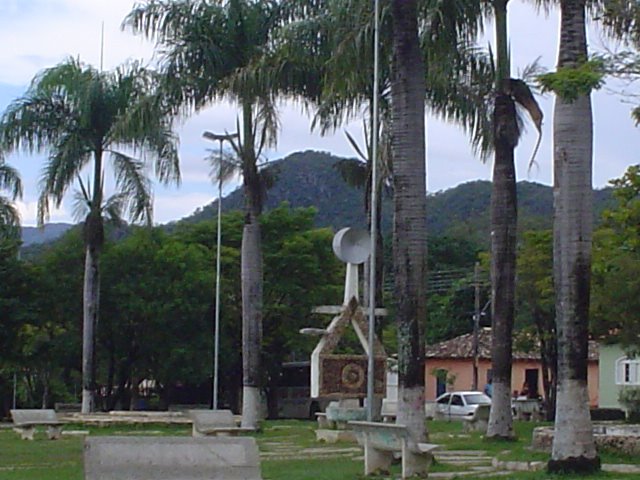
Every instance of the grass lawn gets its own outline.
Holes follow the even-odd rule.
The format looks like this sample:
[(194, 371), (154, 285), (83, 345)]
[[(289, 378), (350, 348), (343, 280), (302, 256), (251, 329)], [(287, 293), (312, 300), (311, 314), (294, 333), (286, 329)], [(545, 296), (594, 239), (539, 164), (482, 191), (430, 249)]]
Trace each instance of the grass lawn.
[[(263, 431), (256, 435), (262, 457), (261, 466), (264, 480), (362, 480), (363, 461), (356, 445), (351, 443), (324, 444), (316, 442), (314, 432), (316, 425), (314, 421), (268, 421), (264, 423)], [(82, 436), (63, 436), (59, 441), (48, 441), (44, 434), (39, 432), (34, 441), (23, 441), (11, 429), (0, 429), (0, 480), (83, 480), (82, 455)], [(484, 450), (491, 456), (506, 460), (530, 461), (535, 460), (547, 461), (547, 455), (529, 450), (532, 429), (539, 424), (523, 422), (515, 423), (518, 440), (513, 442), (488, 442), (478, 434), (462, 435), (461, 423), (453, 422), (432, 421), (428, 425), (432, 442), (440, 444), (447, 450)], [(89, 430), (91, 435), (176, 435), (187, 436), (191, 434), (190, 426), (169, 426), (159, 425), (92, 427), (69, 425), (64, 430)], [(554, 478), (543, 472), (529, 473), (514, 472), (507, 475), (483, 478), (530, 480)], [(603, 452), (601, 456), (603, 463), (640, 463), (640, 459)], [(555, 478), (638, 478), (638, 475), (628, 475), (601, 473), (592, 477), (564, 476)], [(461, 467), (435, 462), (432, 472), (462, 471)], [(390, 477), (369, 477), (374, 478), (399, 478), (400, 468), (394, 465)]]

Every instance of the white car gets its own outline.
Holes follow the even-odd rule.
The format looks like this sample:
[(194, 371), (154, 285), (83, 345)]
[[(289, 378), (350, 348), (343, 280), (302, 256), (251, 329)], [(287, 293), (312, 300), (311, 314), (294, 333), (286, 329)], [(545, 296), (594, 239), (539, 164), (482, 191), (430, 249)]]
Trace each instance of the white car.
[(457, 391), (444, 393), (435, 399), (436, 414), (441, 418), (452, 419), (460, 419), (472, 416), (479, 405), (491, 405), (491, 398), (482, 392), (476, 391)]

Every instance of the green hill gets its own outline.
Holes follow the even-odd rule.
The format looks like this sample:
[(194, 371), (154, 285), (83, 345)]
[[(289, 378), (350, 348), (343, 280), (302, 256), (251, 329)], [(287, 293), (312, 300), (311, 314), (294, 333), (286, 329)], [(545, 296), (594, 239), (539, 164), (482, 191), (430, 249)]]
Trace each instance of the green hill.
[[(265, 210), (273, 209), (286, 201), (293, 207), (316, 207), (318, 211), (316, 218), (316, 226), (330, 226), (336, 229), (348, 226), (364, 228), (367, 224), (364, 211), (363, 190), (349, 186), (334, 166), (337, 162), (344, 159), (324, 152), (306, 151), (292, 154), (285, 158), (271, 163), (266, 168), (271, 169), (276, 179), (272, 188), (268, 190), (265, 205)], [(241, 187), (222, 199), (222, 211), (241, 210), (244, 204), (244, 197)], [(181, 220), (185, 222), (196, 223), (202, 220), (214, 218), (217, 212), (217, 201), (198, 210), (192, 215)], [(391, 212), (391, 203), (386, 201), (385, 211)]]
[[(307, 151), (293, 154), (266, 167), (272, 169), (277, 177), (273, 186), (268, 192), (264, 209), (269, 210), (286, 201), (293, 207), (316, 207), (318, 211), (316, 221), (317, 226), (330, 226), (336, 229), (348, 226), (365, 227), (363, 190), (349, 186), (334, 166), (341, 158), (323, 152)], [(474, 239), (484, 245), (488, 245), (490, 211), (491, 181), (472, 181), (438, 193), (428, 195), (428, 228), (431, 235), (455, 234)], [(553, 196), (551, 187), (536, 183), (525, 181), (518, 183), (519, 223), (521, 230), (551, 228), (553, 217)], [(594, 215), (596, 219), (611, 202), (611, 189), (594, 190)], [(217, 203), (213, 202), (180, 221), (193, 222), (214, 218), (217, 211)], [(244, 200), (240, 187), (223, 199), (223, 211), (242, 209)], [(390, 233), (392, 218), (392, 203), (387, 197), (383, 202), (383, 231)]]

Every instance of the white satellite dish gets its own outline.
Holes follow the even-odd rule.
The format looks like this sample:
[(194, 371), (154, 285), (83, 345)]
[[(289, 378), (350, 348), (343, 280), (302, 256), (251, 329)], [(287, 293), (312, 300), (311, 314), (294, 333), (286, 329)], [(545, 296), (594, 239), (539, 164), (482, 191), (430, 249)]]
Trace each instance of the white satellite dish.
[(336, 233), (333, 239), (333, 248), (334, 252), (339, 259), (348, 264), (360, 264), (365, 262), (369, 257), (371, 249), (371, 242), (369, 233), (365, 230), (348, 227), (342, 229)]

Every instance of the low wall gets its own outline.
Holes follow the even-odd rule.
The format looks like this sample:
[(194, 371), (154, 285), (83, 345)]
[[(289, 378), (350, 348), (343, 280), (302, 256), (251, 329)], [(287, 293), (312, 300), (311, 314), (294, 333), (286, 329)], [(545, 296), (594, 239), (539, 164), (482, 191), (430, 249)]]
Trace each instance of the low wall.
[[(595, 445), (597, 449), (608, 449), (632, 455), (640, 455), (640, 425), (610, 424), (596, 424), (593, 428)], [(534, 429), (532, 437), (532, 447), (537, 450), (550, 453), (552, 448), (554, 429), (553, 427), (538, 427)]]

